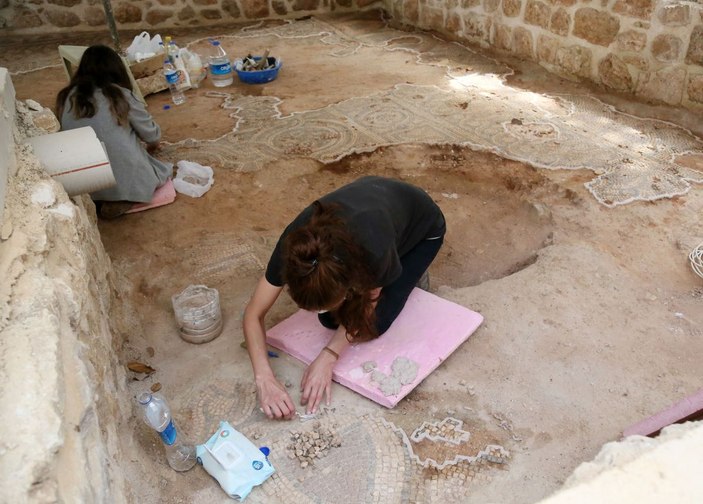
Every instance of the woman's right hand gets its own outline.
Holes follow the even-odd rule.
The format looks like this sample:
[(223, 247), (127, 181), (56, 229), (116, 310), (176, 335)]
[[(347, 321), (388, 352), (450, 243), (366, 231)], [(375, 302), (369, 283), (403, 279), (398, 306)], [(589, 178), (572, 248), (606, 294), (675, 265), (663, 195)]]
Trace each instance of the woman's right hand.
[(291, 419), (295, 414), (295, 406), (284, 386), (272, 375), (256, 380), (257, 391), (261, 408), (269, 419)]
[(271, 368), (268, 358), (265, 336), (264, 317), (282, 290), (282, 287), (273, 286), (262, 276), (252, 297), (244, 311), (243, 328), (248, 351), (252, 364), (257, 391), (261, 409), (269, 419), (289, 419), (295, 414), (295, 407), (285, 388), (276, 378)]

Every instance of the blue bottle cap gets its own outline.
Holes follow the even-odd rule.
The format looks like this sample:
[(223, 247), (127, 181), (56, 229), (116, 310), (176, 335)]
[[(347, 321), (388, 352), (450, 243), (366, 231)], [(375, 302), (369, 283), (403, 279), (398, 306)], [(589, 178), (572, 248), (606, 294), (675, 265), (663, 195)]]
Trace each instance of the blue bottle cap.
[(262, 447), (259, 448), (259, 449), (265, 457), (268, 457), (269, 453), (270, 455), (270, 450), (268, 447), (264, 446)]
[(220, 45), (220, 41), (215, 40), (211, 42), (213, 46), (218, 46)]
[(164, 105), (163, 108), (163, 110), (168, 110), (172, 107), (169, 105)]

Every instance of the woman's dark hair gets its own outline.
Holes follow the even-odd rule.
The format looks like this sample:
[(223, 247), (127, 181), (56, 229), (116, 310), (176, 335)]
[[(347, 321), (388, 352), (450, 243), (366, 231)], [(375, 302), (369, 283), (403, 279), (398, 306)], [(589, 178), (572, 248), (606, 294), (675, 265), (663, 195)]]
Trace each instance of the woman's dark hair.
[(375, 284), (363, 248), (357, 244), (344, 221), (336, 214), (336, 206), (315, 201), (313, 205), (313, 213), (309, 222), (289, 234), (284, 241), (283, 277), (292, 298), (301, 308), (308, 310), (326, 309), (338, 302), (344, 302), (332, 311), (338, 321), (346, 330), (349, 340), (365, 341), (378, 337), (372, 294)]
[(61, 119), (66, 100), (70, 95), (70, 109), (76, 119), (93, 117), (96, 112), (94, 97), (95, 89), (99, 88), (110, 104), (110, 109), (119, 125), (126, 125), (128, 121), (129, 105), (120, 88), (131, 89), (130, 78), (121, 58), (115, 51), (105, 45), (95, 45), (90, 47), (84, 52), (78, 67), (69, 84), (58, 93), (56, 104), (57, 118)]

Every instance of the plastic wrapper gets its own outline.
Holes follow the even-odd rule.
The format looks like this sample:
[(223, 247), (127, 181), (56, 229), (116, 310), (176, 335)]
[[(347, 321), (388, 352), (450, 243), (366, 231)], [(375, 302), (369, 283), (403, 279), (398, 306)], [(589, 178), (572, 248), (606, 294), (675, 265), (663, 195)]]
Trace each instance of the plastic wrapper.
[(275, 472), (267, 457), (268, 448), (259, 449), (243, 435), (237, 431), (227, 422), (221, 422), (218, 430), (203, 444), (196, 447), (197, 462), (217, 481), (228, 496), (236, 500), (241, 501), (247, 497), (254, 487), (261, 484)]
[(214, 178), (213, 169), (208, 166), (204, 166), (194, 162), (186, 161), (182, 160), (177, 163), (177, 172), (176, 176), (173, 180), (173, 184), (176, 191), (191, 197), (200, 197), (208, 191), (212, 186), (214, 182)]

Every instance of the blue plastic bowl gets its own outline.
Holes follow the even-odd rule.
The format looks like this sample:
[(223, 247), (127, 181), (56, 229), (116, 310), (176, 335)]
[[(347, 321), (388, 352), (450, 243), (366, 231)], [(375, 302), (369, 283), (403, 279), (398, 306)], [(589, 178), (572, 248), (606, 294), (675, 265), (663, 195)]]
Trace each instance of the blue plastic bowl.
[[(281, 60), (273, 57), (268, 57), (269, 63), (275, 63), (275, 67), (266, 70), (246, 71), (242, 70), (243, 61), (240, 59), (235, 59), (235, 70), (241, 82), (249, 84), (258, 84), (270, 82), (277, 78), (278, 73), (282, 65)], [(253, 56), (253, 60), (257, 61), (261, 60), (262, 56)]]

